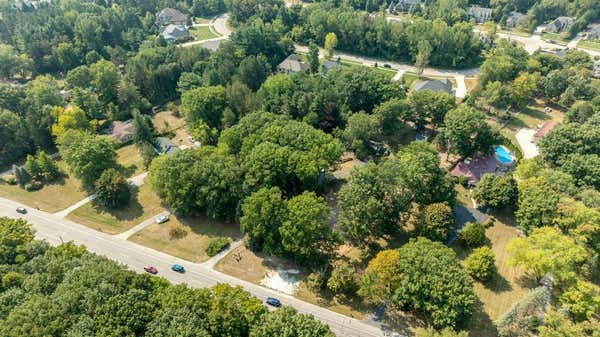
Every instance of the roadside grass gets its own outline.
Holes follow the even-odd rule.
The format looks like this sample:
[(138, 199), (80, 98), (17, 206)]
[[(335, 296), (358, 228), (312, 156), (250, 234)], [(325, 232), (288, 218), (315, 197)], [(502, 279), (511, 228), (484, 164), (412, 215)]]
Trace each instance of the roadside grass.
[(577, 47), (593, 50), (598, 51), (600, 51), (600, 40), (589, 40), (585, 39), (587, 40), (580, 40), (578, 44), (577, 43)]
[(220, 36), (216, 34), (207, 26), (201, 26), (199, 27), (195, 27), (191, 29), (190, 28), (190, 33), (194, 38), (194, 39), (199, 41), (201, 40), (205, 40), (213, 38)]
[(540, 36), (544, 39), (550, 40), (554, 40), (560, 42), (566, 43), (570, 42), (568, 39), (561, 34), (546, 32), (545, 32)]
[(467, 92), (472, 92), (477, 86), (478, 82), (477, 78), (465, 78), (465, 84), (467, 88)]
[(139, 175), (145, 171), (143, 163), (143, 159), (140, 152), (138, 148), (135, 144), (131, 144), (122, 147), (117, 150), (117, 163), (123, 167), (125, 176), (128, 177)]
[(161, 224), (155, 223), (132, 235), (128, 240), (145, 246), (180, 258), (195, 263), (200, 263), (209, 259), (208, 255), (205, 253), (205, 249), (213, 238), (222, 236), (236, 239), (240, 237), (239, 226), (234, 223), (229, 223), (213, 220), (206, 217), (179, 217), (172, 214), (168, 222)]
[(0, 196), (9, 199), (22, 203), (30, 207), (38, 209), (43, 211), (52, 213), (60, 211), (77, 202), (87, 197), (87, 193), (83, 191), (79, 180), (68, 175), (66, 165), (62, 160), (55, 161), (63, 174), (63, 176), (52, 182), (45, 183), (42, 189), (30, 192), (16, 185), (10, 185), (0, 182)]
[[(496, 261), (497, 273), (488, 282), (475, 282), (474, 290), (479, 300), (471, 319), (466, 327), (472, 337), (483, 337), (498, 335), (493, 321), (499, 317), (527, 294), (533, 285), (528, 283), (524, 273), (521, 269), (506, 265), (509, 255), (506, 249), (507, 244), (513, 239), (519, 237), (519, 232), (514, 226), (514, 218), (511, 210), (492, 213), (497, 219), (496, 224), (486, 230), (487, 244), (494, 252)], [(459, 241), (455, 241), (451, 246), (462, 262), (472, 251), (466, 247)]]
[(105, 208), (92, 201), (78, 208), (66, 216), (67, 218), (83, 225), (108, 234), (116, 234), (121, 233), (165, 210), (160, 199), (151, 189), (150, 184), (145, 184), (137, 188), (133, 188), (133, 192), (129, 204), (122, 208), (113, 210)]
[(526, 31), (516, 29), (506, 30), (501, 29), (497, 31), (499, 32), (497, 33), (507, 34), (525, 37), (531, 37), (532, 35), (532, 34)]

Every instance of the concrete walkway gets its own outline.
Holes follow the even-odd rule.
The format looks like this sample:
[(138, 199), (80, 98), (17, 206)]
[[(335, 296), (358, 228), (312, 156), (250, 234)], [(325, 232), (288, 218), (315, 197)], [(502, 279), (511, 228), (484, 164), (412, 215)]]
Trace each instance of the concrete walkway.
[(233, 250), (243, 244), (243, 240), (239, 239), (241, 240), (237, 240), (230, 244), (228, 248), (220, 252), (219, 253), (208, 260), (202, 263), (201, 265), (205, 266), (210, 269), (214, 269), (215, 265)]
[(171, 213), (168, 211), (164, 211), (144, 221), (137, 225), (122, 233), (114, 235), (116, 238), (120, 238), (121, 239), (126, 240), (134, 234), (138, 232), (155, 223), (155, 219), (161, 216), (167, 216)]
[(398, 71), (394, 76), (392, 79), (394, 81), (399, 81), (401, 79), (405, 72), (405, 70), (398, 70)]

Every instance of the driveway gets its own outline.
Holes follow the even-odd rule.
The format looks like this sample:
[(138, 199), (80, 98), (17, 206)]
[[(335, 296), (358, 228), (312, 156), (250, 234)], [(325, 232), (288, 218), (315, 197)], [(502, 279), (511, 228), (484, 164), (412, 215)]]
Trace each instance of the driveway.
[(522, 128), (517, 132), (515, 136), (520, 147), (524, 158), (528, 159), (536, 157), (539, 153), (538, 148), (536, 144), (532, 142), (534, 135), (536, 131), (532, 129), (528, 128)]

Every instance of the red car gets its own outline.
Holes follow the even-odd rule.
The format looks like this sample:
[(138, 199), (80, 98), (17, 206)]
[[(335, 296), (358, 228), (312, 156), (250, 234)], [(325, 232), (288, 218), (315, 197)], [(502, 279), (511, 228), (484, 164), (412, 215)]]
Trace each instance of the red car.
[(150, 265), (148, 265), (144, 267), (144, 270), (149, 273), (152, 274), (157, 274), (158, 272), (158, 270), (154, 267)]

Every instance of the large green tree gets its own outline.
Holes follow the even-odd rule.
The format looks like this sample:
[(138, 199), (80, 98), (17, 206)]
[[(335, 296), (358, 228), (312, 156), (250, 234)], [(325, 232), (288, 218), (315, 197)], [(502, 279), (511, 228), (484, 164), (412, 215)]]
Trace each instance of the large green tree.
[(286, 216), (286, 203), (279, 188), (274, 187), (270, 188), (262, 188), (244, 199), (242, 206), (242, 215), (240, 219), (240, 227), (242, 232), (248, 235), (248, 242), (250, 247), (254, 249), (261, 250), (268, 254), (272, 254), (281, 252), (281, 238), (279, 232), (279, 228)]
[(334, 337), (335, 335), (328, 327), (310, 315), (296, 313), (296, 310), (290, 307), (284, 307), (283, 309), (269, 312), (264, 317), (262, 321), (251, 328), (249, 337), (268, 337), (275, 336), (298, 337)]

